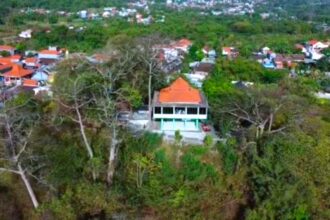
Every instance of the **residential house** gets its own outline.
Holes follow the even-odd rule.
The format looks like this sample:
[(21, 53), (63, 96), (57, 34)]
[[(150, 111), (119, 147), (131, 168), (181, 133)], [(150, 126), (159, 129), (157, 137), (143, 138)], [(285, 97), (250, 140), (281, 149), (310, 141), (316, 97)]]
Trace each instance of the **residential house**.
[(41, 84), (45, 84), (48, 80), (49, 78), (49, 74), (45, 71), (41, 70), (37, 70), (33, 75), (31, 79), (41, 83)]
[(275, 69), (276, 67), (274, 61), (273, 63), (273, 59), (267, 58), (266, 57), (263, 61), (263, 63), (262, 63), (265, 68), (270, 69)]
[(195, 66), (192, 73), (194, 74), (201, 75), (206, 77), (207, 76), (213, 71), (214, 65), (213, 63), (199, 62), (201, 63), (197, 63), (199, 64)]
[(63, 55), (62, 51), (58, 50), (58, 49), (53, 47), (49, 47), (49, 48), (50, 49), (46, 50), (39, 51), (38, 56), (39, 62), (44, 65), (48, 65), (53, 64), (59, 60), (63, 57)]
[(19, 34), (19, 37), (26, 39), (30, 39), (32, 36), (32, 30), (30, 29), (23, 31)]
[(38, 58), (34, 57), (29, 57), (27, 58), (22, 62), (27, 66), (25, 67), (36, 68), (40, 66), (38, 63)]
[(9, 86), (12, 85), (21, 85), (23, 80), (23, 79), (27, 79), (31, 77), (34, 72), (34, 70), (29, 69), (25, 69), (21, 66), (17, 64), (13, 64), (11, 69), (2, 75), (4, 77), (4, 81), (5, 85)]
[(179, 53), (182, 52), (171, 45), (163, 44), (153, 45), (153, 50), (157, 53), (158, 65), (161, 70), (166, 73), (171, 73), (180, 70), (182, 62), (183, 56)]
[(81, 19), (87, 19), (88, 15), (88, 14), (87, 10), (83, 10), (79, 12), (78, 13)]
[(231, 59), (234, 58), (238, 57), (239, 53), (239, 51), (234, 47), (223, 47), (222, 50), (222, 55), (225, 56), (226, 56)]
[(215, 50), (207, 46), (204, 46), (202, 50), (203, 53), (205, 57), (212, 59), (215, 59), (217, 55)]
[(5, 57), (0, 57), (0, 63), (3, 64), (7, 64), (9, 65), (13, 63), (19, 63), (21, 60), (22, 56), (20, 55), (11, 55), (13, 56)]
[(318, 50), (320, 50), (325, 49), (329, 47), (329, 43), (324, 43), (320, 41), (316, 40), (311, 40), (307, 43), (313, 47), (313, 49)]
[(273, 60), (273, 61), (275, 65), (276, 69), (284, 69), (284, 67), (285, 61), (286, 61), (284, 56), (280, 54), (278, 54)]
[(15, 48), (7, 45), (0, 45), (0, 52), (6, 51), (7, 52), (11, 55), (14, 55), (15, 51)]
[(261, 50), (264, 55), (266, 55), (270, 53), (271, 52), (269, 47), (265, 46), (267, 47), (263, 47), (262, 50)]
[(46, 50), (43, 50), (38, 53), (38, 58), (41, 59), (52, 59), (57, 60), (61, 58), (62, 54), (62, 52), (58, 50), (54, 49), (50, 49)]
[(18, 54), (14, 55), (13, 55), (9, 57), (12, 63), (18, 63), (22, 60), (22, 56)]
[(23, 79), (23, 81), (22, 86), (25, 87), (32, 88), (36, 88), (40, 85), (38, 85), (38, 81), (31, 79)]
[(322, 50), (327, 48), (329, 47), (329, 43), (325, 43), (315, 40), (310, 40), (310, 41), (305, 44), (306, 45), (297, 44), (296, 47), (297, 49), (301, 49), (301, 50), (305, 55), (305, 62), (310, 63), (312, 63), (323, 58), (324, 56), (321, 52)]
[(205, 97), (202, 92), (195, 88), (190, 85), (187, 81), (180, 77), (179, 77), (169, 86), (158, 91), (154, 93), (154, 96), (152, 104), (153, 112), (153, 120), (156, 122), (160, 122), (160, 130), (169, 130), (176, 131), (174, 130), (189, 131), (200, 131), (200, 126), (201, 120), (207, 120), (208, 105), (207, 101)]
[(192, 42), (190, 40), (186, 39), (182, 39), (178, 41), (173, 44), (173, 47), (184, 52), (184, 53), (188, 53), (189, 48), (192, 46)]

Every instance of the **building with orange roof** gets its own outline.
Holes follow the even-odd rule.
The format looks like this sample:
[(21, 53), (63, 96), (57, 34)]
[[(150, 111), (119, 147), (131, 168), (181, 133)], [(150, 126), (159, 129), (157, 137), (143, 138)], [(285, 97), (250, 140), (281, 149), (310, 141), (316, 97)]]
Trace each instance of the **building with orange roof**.
[(14, 47), (6, 45), (0, 45), (0, 52), (5, 51), (9, 53), (10, 55), (14, 55), (15, 49)]
[(13, 63), (10, 57), (0, 57), (0, 64), (3, 65), (12, 65)]
[(22, 56), (18, 54), (14, 55), (13, 55), (9, 57), (11, 60), (11, 62), (16, 63), (20, 62), (22, 58)]
[(49, 49), (47, 50), (43, 50), (39, 51), (38, 56), (39, 59), (52, 59), (57, 60), (61, 58), (62, 54), (62, 52), (54, 49)]
[(32, 88), (30, 87), (34, 88), (38, 87), (38, 81), (30, 79), (24, 79), (23, 82), (23, 86), (25, 87), (29, 87)]
[(223, 47), (222, 50), (222, 55), (225, 56), (229, 57), (230, 58), (236, 58), (239, 54), (238, 50), (234, 47)]
[(7, 72), (11, 70), (12, 69), (12, 65), (10, 65), (4, 64), (6, 65), (0, 64), (0, 74), (6, 73)]
[(38, 58), (33, 57), (29, 57), (27, 58), (22, 62), (24, 62), (26, 66), (31, 67), (37, 67), (38, 65)]
[(192, 45), (193, 44), (192, 41), (191, 41), (187, 39), (182, 39), (176, 42), (172, 45), (175, 49), (181, 50), (186, 53), (187, 53), (189, 49)]
[(11, 70), (1, 75), (4, 77), (5, 85), (9, 86), (10, 85), (18, 85), (22, 84), (22, 80), (28, 78), (30, 78), (34, 72), (34, 70), (25, 69), (21, 66), (17, 64), (13, 64)]
[(199, 124), (201, 120), (206, 120), (207, 118), (208, 104), (206, 99), (202, 92), (190, 85), (186, 80), (181, 77), (179, 77), (169, 86), (160, 90), (160, 91), (155, 92), (153, 100), (153, 118), (156, 122), (160, 122), (160, 130), (175, 130), (192, 131), (196, 131), (200, 130)]

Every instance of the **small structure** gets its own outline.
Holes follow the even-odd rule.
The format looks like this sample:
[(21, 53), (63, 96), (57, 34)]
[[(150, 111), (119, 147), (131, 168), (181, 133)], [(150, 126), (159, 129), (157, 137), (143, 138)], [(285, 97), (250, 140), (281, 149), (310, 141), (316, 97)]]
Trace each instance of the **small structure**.
[(160, 122), (160, 130), (167, 131), (173, 131), (177, 130), (186, 131), (200, 131), (200, 122), (207, 119), (208, 105), (207, 101), (205, 97), (202, 92), (197, 89), (192, 87), (187, 81), (180, 77), (169, 86), (163, 89), (158, 92), (155, 92), (152, 105), (153, 111), (153, 118), (155, 122)]
[(195, 74), (204, 76), (208, 76), (213, 70), (215, 65), (212, 63), (204, 62), (200, 62), (199, 64), (195, 66), (192, 73)]
[(19, 38), (20, 37), (24, 39), (30, 39), (32, 36), (32, 30), (30, 29), (23, 31), (19, 34)]
[(23, 82), (23, 87), (34, 88), (38, 87), (38, 81), (30, 79), (24, 79)]
[(216, 51), (212, 48), (211, 48), (208, 46), (204, 46), (202, 50), (203, 53), (205, 57), (213, 59), (215, 59), (217, 55)]
[(226, 56), (231, 59), (234, 58), (238, 57), (239, 53), (239, 51), (234, 47), (223, 47), (222, 50), (222, 55), (225, 56)]

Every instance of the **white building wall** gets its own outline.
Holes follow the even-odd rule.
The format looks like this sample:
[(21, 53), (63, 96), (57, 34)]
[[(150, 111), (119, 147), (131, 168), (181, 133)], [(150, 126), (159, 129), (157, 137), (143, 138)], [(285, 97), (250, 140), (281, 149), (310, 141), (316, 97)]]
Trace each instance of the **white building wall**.
[(207, 114), (205, 115), (198, 115), (182, 114), (154, 114), (153, 117), (155, 119), (176, 119), (189, 120), (193, 119), (206, 120), (207, 118)]
[(40, 59), (59, 59), (60, 57), (60, 55), (52, 54), (39, 54), (38, 57)]

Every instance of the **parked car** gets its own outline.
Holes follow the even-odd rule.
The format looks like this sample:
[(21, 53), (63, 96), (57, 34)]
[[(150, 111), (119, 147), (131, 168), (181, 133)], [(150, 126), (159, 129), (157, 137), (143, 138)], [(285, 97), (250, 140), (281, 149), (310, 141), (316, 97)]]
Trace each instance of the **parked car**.
[(121, 111), (123, 112), (119, 112), (117, 116), (118, 121), (121, 122), (128, 122), (131, 116), (131, 113), (127, 111)]
[(206, 124), (202, 124), (202, 130), (205, 132), (210, 132), (211, 130), (211, 126)]

